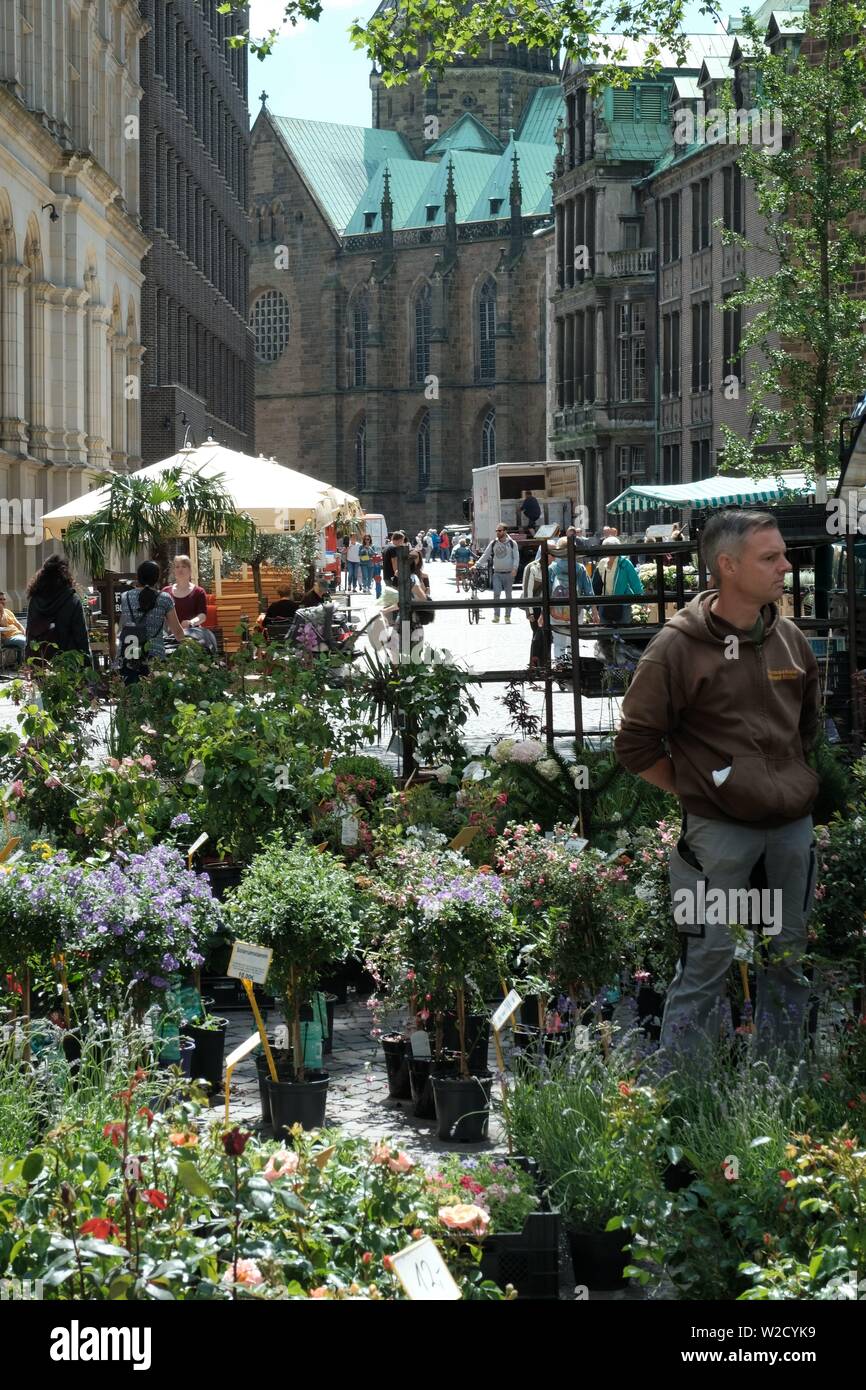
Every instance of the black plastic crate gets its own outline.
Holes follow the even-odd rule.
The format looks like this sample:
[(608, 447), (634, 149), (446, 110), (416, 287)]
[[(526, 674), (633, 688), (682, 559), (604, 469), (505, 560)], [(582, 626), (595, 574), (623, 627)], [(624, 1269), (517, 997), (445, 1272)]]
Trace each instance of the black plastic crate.
[(533, 1212), (527, 1216), (522, 1233), (501, 1232), (488, 1236), (484, 1243), (481, 1264), (481, 1270), (484, 1278), (493, 1280), (503, 1290), (507, 1284), (514, 1285), (519, 1299), (540, 1300), (554, 1300), (559, 1298), (560, 1220), (559, 1213)]

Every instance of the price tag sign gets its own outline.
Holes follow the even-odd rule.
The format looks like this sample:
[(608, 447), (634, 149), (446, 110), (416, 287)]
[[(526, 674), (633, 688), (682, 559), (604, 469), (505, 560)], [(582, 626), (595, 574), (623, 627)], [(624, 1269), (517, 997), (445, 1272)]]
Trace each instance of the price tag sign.
[(354, 846), (358, 843), (359, 821), (357, 817), (350, 815), (346, 815), (342, 820), (341, 843), (345, 846)]
[(517, 991), (512, 989), (492, 1016), (491, 1025), (495, 1032), (500, 1032), (515, 1012), (522, 1002), (522, 998)]
[(236, 941), (233, 947), (226, 976), (233, 978), (248, 979), (255, 984), (264, 985), (270, 968), (273, 952), (271, 948), (263, 948), (254, 944)]
[(750, 939), (735, 942), (734, 955), (734, 960), (745, 962), (750, 964), (754, 962), (754, 952), (755, 946), (754, 939)]
[(460, 1290), (433, 1240), (428, 1236), (393, 1256), (393, 1268), (409, 1299), (413, 1301), (459, 1301), (462, 1297)]
[(202, 847), (209, 837), (207, 832), (203, 832), (189, 848), (187, 852), (188, 859), (190, 858)]
[(24, 851), (14, 853), (20, 844), (20, 837), (13, 837), (7, 843), (0, 852), (0, 862), (8, 861), (11, 863), (20, 858)]
[(423, 1030), (418, 1030), (411, 1033), (410, 1038), (410, 1043), (412, 1054), (414, 1058), (427, 1058), (431, 1057), (430, 1039), (428, 1033)]
[(472, 826), (467, 826), (460, 830), (448, 846), (448, 850), (459, 851), (469, 846), (478, 834), (480, 830), (479, 826), (474, 825)]

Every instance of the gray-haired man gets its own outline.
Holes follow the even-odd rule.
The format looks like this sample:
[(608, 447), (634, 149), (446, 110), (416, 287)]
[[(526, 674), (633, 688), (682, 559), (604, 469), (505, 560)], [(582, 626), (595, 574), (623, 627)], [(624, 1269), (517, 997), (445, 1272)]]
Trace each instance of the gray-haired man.
[[(690, 1052), (720, 1036), (719, 1004), (736, 945), (732, 924), (756, 925), (767, 952), (759, 975), (757, 1026), (759, 1048), (800, 1050), (809, 988), (800, 968), (817, 872), (810, 814), (819, 781), (804, 759), (818, 726), (820, 700), (817, 662), (803, 634), (775, 608), (790, 568), (783, 539), (771, 514), (730, 511), (712, 517), (703, 534), (701, 553), (718, 589), (699, 594), (654, 637), (641, 660), (623, 704), (616, 753), (624, 767), (679, 797), (683, 806), (683, 828), (669, 865), (675, 922), (682, 934), (681, 960), (667, 996), (661, 1039), (662, 1048)], [(749, 888), (756, 870), (763, 864), (762, 893)]]

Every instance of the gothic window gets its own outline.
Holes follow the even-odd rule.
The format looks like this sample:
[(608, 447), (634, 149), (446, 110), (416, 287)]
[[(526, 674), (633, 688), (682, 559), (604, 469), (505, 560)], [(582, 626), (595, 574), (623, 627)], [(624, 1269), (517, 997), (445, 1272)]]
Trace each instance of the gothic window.
[(363, 418), (356, 431), (354, 441), (354, 455), (356, 488), (359, 494), (366, 489), (367, 481), (367, 464), (366, 419)]
[(367, 386), (367, 353), (369, 337), (369, 310), (366, 296), (361, 295), (355, 302), (351, 316), (350, 382), (356, 387)]
[(491, 408), (487, 413), (482, 423), (481, 442), (481, 466), (486, 467), (496, 463), (496, 440), (495, 409)]
[(425, 411), (418, 429), (416, 440), (416, 451), (418, 475), (418, 489), (422, 490), (426, 489), (430, 481), (431, 459), (430, 413)]
[(479, 296), (478, 307), (479, 381), (493, 381), (496, 377), (496, 290), (495, 283), (488, 280), (483, 284)]
[(255, 335), (256, 357), (260, 362), (269, 364), (278, 361), (287, 347), (289, 335), (289, 305), (285, 297), (279, 291), (269, 290), (257, 298), (252, 307), (250, 318), (250, 325)]
[(412, 379), (415, 383), (423, 384), (428, 376), (430, 367), (431, 298), (430, 284), (425, 284), (417, 293), (414, 304), (414, 348), (412, 368)]

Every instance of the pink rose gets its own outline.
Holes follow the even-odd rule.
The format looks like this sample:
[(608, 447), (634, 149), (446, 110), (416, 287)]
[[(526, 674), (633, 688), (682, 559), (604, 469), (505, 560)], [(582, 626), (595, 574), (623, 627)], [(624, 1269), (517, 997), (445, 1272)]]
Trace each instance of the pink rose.
[(236, 1282), (249, 1287), (256, 1287), (265, 1283), (264, 1277), (255, 1261), (251, 1259), (242, 1259), (237, 1260), (236, 1267), (231, 1263), (222, 1278), (223, 1284), (230, 1285)]
[(489, 1227), (490, 1217), (482, 1208), (475, 1204), (457, 1204), (439, 1208), (438, 1213), (439, 1220), (447, 1229), (480, 1237), (484, 1237)]
[(24, 798), (25, 794), (24, 782), (17, 778), (12, 784), (11, 790), (13, 795), (19, 799)]
[(291, 1150), (279, 1149), (270, 1156), (262, 1175), (270, 1184), (281, 1178), (296, 1172), (299, 1164), (299, 1158), (297, 1153)]

